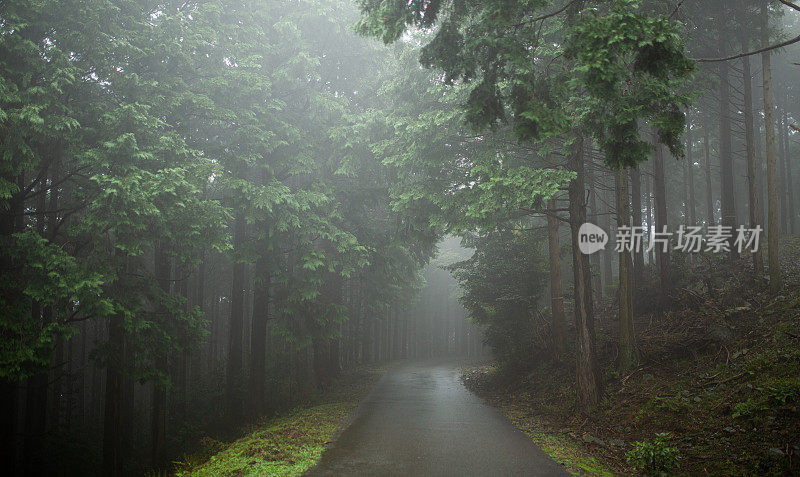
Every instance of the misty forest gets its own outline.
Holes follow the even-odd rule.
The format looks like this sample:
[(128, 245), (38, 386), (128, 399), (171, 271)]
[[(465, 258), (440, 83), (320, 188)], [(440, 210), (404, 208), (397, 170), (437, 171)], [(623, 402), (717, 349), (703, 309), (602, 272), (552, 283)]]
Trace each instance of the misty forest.
[(799, 475), (800, 464), (800, 1), (769, 0), (0, 0), (0, 466), (9, 476), (510, 475)]

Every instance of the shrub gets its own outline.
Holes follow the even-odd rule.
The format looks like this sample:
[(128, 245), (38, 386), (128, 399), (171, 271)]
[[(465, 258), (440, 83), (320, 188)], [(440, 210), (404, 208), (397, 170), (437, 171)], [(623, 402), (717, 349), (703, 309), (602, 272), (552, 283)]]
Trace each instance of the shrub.
[(629, 463), (633, 465), (636, 470), (644, 475), (655, 476), (659, 476), (668, 475), (678, 465), (679, 457), (679, 453), (678, 449), (669, 443), (672, 437), (671, 433), (657, 433), (654, 439), (636, 442), (633, 444), (633, 448), (627, 452), (626, 456)]

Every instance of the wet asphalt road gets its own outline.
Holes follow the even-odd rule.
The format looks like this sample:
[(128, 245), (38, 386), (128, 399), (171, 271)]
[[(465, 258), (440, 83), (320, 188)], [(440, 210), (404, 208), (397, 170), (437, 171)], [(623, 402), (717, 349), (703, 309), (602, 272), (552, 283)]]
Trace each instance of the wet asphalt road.
[(369, 395), (360, 405), (351, 424), (323, 455), (318, 465), (305, 474), (311, 476), (569, 476), (567, 472), (510, 423), (495, 409), (486, 405), (462, 385), (459, 379), (460, 370), (457, 363), (421, 362), (398, 365), (382, 377)]

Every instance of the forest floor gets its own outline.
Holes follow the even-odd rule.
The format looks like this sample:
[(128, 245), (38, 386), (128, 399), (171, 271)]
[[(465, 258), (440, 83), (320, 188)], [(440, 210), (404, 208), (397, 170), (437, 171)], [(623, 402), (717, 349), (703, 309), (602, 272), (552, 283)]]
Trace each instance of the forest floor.
[(626, 456), (638, 442), (643, 452), (658, 451), (656, 433), (669, 433), (667, 447), (677, 449), (678, 463), (669, 474), (688, 475), (800, 475), (800, 237), (792, 236), (783, 242), (784, 291), (777, 295), (769, 294), (765, 279), (751, 280), (745, 260), (736, 265), (726, 265), (722, 257), (699, 257), (676, 266), (677, 283), (669, 306), (657, 310), (657, 288), (648, 285), (640, 292), (636, 325), (640, 365), (623, 376), (614, 371), (616, 354), (616, 308), (612, 299), (599, 302), (596, 319), (598, 348), (604, 388), (602, 401), (587, 413), (578, 412), (572, 383), (574, 379), (574, 357), (566, 357), (561, 364), (543, 361), (527, 372), (511, 376), (490, 366), (465, 368), (462, 378), (467, 386), (501, 411), (555, 459), (577, 475), (636, 474), (637, 468)]
[(295, 409), (288, 413), (264, 420), (253, 426), (244, 437), (227, 444), (208, 438), (203, 442), (205, 451), (193, 456), (188, 456), (175, 467), (174, 475), (179, 476), (295, 476), (300, 475), (317, 462), (327, 446), (348, 423), (351, 414), (361, 399), (367, 395), (377, 380), (386, 372), (390, 365), (363, 366), (342, 374), (332, 385), (328, 391), (319, 395), (306, 405)]

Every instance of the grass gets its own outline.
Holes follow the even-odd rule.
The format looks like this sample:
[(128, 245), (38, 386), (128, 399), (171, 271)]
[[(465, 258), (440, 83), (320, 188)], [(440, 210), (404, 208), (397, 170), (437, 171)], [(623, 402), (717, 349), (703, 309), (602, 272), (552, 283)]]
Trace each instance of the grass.
[(316, 402), (296, 409), (290, 413), (260, 422), (248, 434), (229, 444), (224, 444), (209, 438), (204, 439), (203, 445), (209, 452), (194, 456), (186, 456), (183, 461), (175, 464), (174, 475), (182, 477), (296, 476), (300, 475), (317, 463), (323, 452), (349, 420), (350, 415), (375, 382), (385, 373), (387, 366), (361, 368), (340, 377), (328, 392), (319, 396)]
[(213, 456), (205, 463), (194, 469), (175, 472), (179, 476), (209, 477), (214, 476), (295, 476), (300, 475), (316, 463), (329, 443), (346, 422), (356, 403), (351, 402), (318, 405), (308, 409), (300, 409), (287, 416), (270, 421), (254, 432), (236, 441), (227, 448)]

